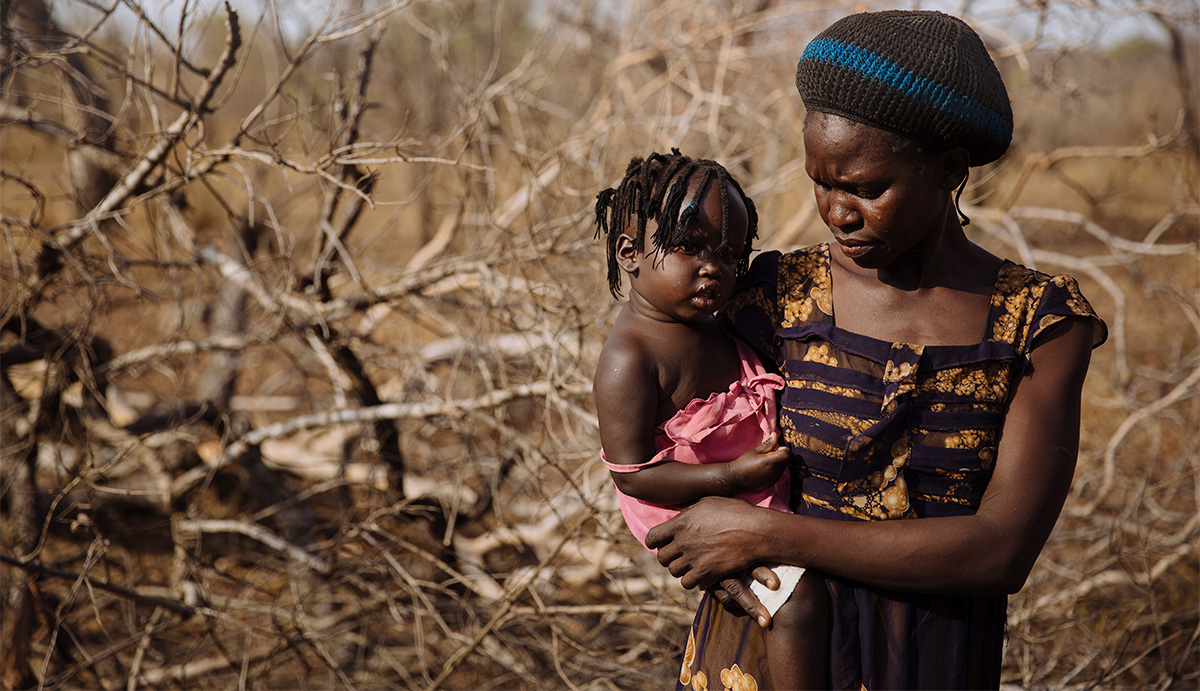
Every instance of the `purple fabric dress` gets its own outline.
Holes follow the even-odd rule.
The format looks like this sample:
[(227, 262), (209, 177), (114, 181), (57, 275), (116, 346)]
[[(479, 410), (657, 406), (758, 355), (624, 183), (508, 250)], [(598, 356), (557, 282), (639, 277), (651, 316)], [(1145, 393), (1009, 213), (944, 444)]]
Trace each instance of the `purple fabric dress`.
[[(758, 256), (727, 309), (728, 318), (742, 338), (777, 366), (787, 383), (780, 404), (780, 435), (793, 450), (792, 512), (844, 521), (914, 519), (975, 513), (989, 481), (1008, 404), (1027, 363), (1027, 356), (1045, 329), (1066, 318), (1082, 317), (1094, 324), (1094, 346), (1103, 342), (1108, 332), (1069, 276), (1049, 276), (1006, 262), (997, 275), (986, 332), (977, 345), (929, 346), (885, 342), (842, 330), (834, 324), (829, 245), (821, 244), (782, 255), (774, 251)], [(958, 596), (903, 593), (865, 587), (843, 579), (827, 578), (831, 609), (830, 689), (970, 689), (999, 687), (1007, 600), (1004, 595)], [(731, 615), (706, 593), (689, 632), (678, 688), (769, 688), (770, 680), (760, 628), (748, 618)]]

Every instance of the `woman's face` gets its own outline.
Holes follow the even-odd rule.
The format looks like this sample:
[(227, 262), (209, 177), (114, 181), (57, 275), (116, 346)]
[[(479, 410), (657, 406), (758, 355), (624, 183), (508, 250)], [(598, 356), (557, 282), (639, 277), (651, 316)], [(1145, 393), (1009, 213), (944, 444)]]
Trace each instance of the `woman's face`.
[(950, 194), (966, 173), (966, 161), (954, 151), (938, 154), (925, 153), (915, 143), (893, 134), (837, 116), (814, 112), (807, 117), (804, 129), (807, 173), (813, 181), (818, 211), (844, 256), (864, 268), (882, 268), (913, 252), (931, 251), (954, 212)]

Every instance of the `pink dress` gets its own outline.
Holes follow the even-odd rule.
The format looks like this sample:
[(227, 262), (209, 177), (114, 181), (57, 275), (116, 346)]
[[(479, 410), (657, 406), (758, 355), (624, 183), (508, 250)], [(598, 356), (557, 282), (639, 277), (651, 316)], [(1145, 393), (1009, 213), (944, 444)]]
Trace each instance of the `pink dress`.
[[(655, 436), (656, 455), (644, 464), (620, 465), (603, 460), (610, 471), (621, 473), (632, 472), (667, 459), (684, 463), (699, 464), (731, 461), (765, 441), (776, 431), (777, 417), (776, 395), (785, 384), (779, 375), (767, 372), (753, 352), (739, 340), (735, 338), (741, 363), (741, 376), (730, 385), (729, 391), (713, 393), (707, 400), (693, 399), (687, 406), (657, 428)], [(643, 545), (649, 529), (677, 515), (680, 509), (649, 503), (624, 494), (618, 488), (617, 493), (620, 509), (631, 532)], [(736, 496), (756, 505), (787, 511), (790, 494), (789, 474), (785, 473), (774, 486)]]

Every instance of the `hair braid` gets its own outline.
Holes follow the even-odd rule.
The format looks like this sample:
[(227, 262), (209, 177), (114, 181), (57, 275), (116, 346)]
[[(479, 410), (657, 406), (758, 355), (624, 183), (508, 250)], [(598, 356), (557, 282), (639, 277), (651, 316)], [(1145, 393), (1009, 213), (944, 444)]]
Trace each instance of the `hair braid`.
[[(721, 203), (721, 234), (723, 246), (729, 242), (729, 188), (731, 185), (746, 206), (748, 225), (745, 246), (737, 262), (737, 275), (742, 276), (748, 268), (753, 240), (757, 238), (758, 217), (755, 205), (724, 167), (714, 161), (687, 157), (672, 147), (670, 154), (653, 153), (645, 159), (638, 157), (631, 160), (617, 188), (607, 188), (597, 194), (595, 206), (596, 238), (604, 234), (607, 253), (607, 275), (610, 291), (614, 297), (621, 297), (620, 270), (616, 260), (617, 238), (624, 233), (630, 235), (638, 252), (645, 250), (647, 221), (654, 220), (657, 226), (651, 240), (654, 253), (672, 251), (687, 240), (693, 230), (700, 202), (711, 184), (717, 184)], [(689, 187), (693, 182), (697, 184), (690, 200), (686, 199)]]

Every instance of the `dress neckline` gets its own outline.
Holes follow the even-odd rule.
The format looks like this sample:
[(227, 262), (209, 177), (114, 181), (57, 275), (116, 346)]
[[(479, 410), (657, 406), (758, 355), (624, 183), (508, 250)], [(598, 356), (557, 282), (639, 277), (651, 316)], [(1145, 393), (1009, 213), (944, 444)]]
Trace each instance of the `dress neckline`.
[(837, 325), (833, 297), (834, 286), (831, 262), (831, 244), (827, 241), (821, 244), (821, 260), (819, 264), (828, 292), (829, 312), (827, 316), (830, 327), (835, 331), (878, 344), (882, 344), (891, 347), (910, 347), (922, 349), (953, 349), (976, 348), (982, 344), (995, 341), (991, 336), (998, 311), (997, 302), (1004, 302), (997, 299), (1003, 279), (1010, 266), (1016, 266), (1012, 261), (1003, 258), (994, 278), (988, 304), (988, 312), (983, 331), (978, 342), (962, 344), (917, 344), (886, 340), (848, 330)]

